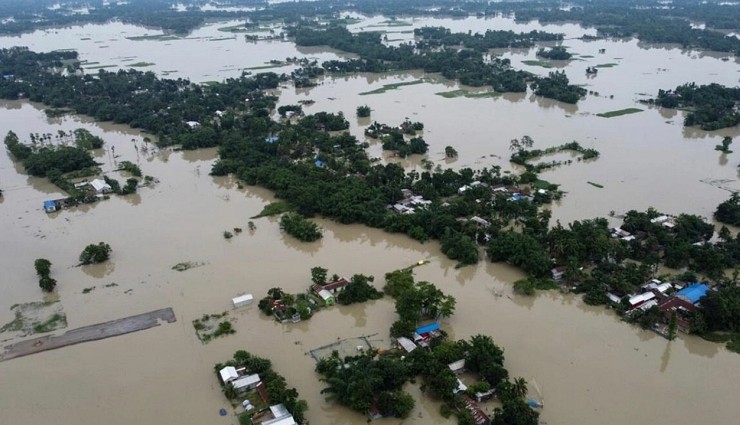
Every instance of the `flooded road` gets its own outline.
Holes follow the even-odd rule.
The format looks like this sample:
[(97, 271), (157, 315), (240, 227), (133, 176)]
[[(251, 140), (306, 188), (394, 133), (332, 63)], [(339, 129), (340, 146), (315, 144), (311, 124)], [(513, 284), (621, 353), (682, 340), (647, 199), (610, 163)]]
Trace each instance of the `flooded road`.
[[(109, 423), (236, 424), (234, 416), (218, 417), (218, 409), (226, 406), (211, 367), (241, 348), (268, 358), (309, 403), (308, 419), (314, 424), (364, 423), (364, 416), (325, 402), (308, 350), (340, 339), (370, 334), (380, 347), (389, 344), (387, 330), (395, 318), (393, 303), (387, 299), (350, 307), (334, 307), (296, 325), (281, 325), (259, 314), (255, 304), (235, 313), (237, 334), (201, 344), (191, 324), (193, 318), (230, 309), (230, 298), (245, 291), (261, 298), (271, 286), (298, 293), (309, 286), (311, 267), (322, 266), (339, 275), (372, 274), (381, 286), (383, 273), (429, 258), (432, 263), (415, 269), (418, 280), (429, 280), (458, 299), (456, 314), (441, 325), (456, 339), (486, 333), (505, 349), (506, 365), (512, 375), (536, 381), (546, 402), (540, 419), (549, 424), (735, 423), (740, 412), (736, 404), (740, 357), (719, 345), (683, 335), (673, 342), (622, 323), (606, 309), (586, 306), (578, 298), (549, 292), (528, 299), (512, 294), (510, 285), (522, 274), (504, 265), (485, 263), (458, 269), (440, 253), (437, 243), (420, 244), (408, 238), (360, 226), (317, 220), (326, 230), (322, 241), (304, 245), (281, 233), (276, 218), (257, 218), (255, 232), (246, 231), (248, 220), (274, 198), (267, 190), (241, 186), (232, 178), (213, 178), (208, 174), (217, 152), (213, 149), (190, 152), (143, 150), (142, 134), (126, 127), (72, 116), (48, 120), (38, 105), (25, 102), (0, 103), (0, 132), (12, 130), (25, 140), (29, 133), (85, 128), (107, 141), (95, 158), (117, 179), (117, 162), (129, 159), (160, 182), (153, 187), (139, 189), (139, 193), (49, 215), (42, 212), (42, 201), (61, 195), (48, 181), (27, 177), (2, 148), (0, 164), (2, 242), (0, 296), (0, 324), (13, 320), (11, 305), (43, 300), (33, 268), (34, 258), (49, 258), (69, 329), (172, 306), (178, 320), (174, 324), (0, 363), (0, 421), (3, 425)], [(314, 89), (281, 88), (281, 105), (313, 98), (306, 112), (345, 112), (357, 137), (369, 122), (354, 118), (355, 107), (366, 103), (373, 108), (372, 119), (395, 125), (404, 117), (425, 122), (424, 137), (430, 145), (429, 159), (442, 166), (478, 168), (497, 164), (510, 171), (508, 140), (528, 133), (539, 148), (574, 141), (601, 151), (599, 160), (565, 166), (541, 175), (569, 192), (552, 214), (563, 222), (653, 205), (668, 213), (689, 212), (708, 216), (737, 184), (737, 154), (722, 156), (712, 148), (725, 135), (738, 136), (738, 128), (709, 133), (682, 128), (682, 112), (645, 108), (634, 102), (640, 95), (685, 82), (737, 84), (737, 63), (673, 49), (644, 49), (635, 42), (566, 40), (574, 52), (586, 55), (606, 46), (608, 58), (596, 57), (564, 65), (571, 79), (601, 93), (572, 106), (519, 93), (480, 99), (442, 97), (434, 94), (458, 89), (458, 85), (418, 73), (326, 78)], [(290, 43), (251, 44), (256, 56), (237, 57), (233, 52), (205, 61), (175, 59), (207, 54), (212, 44), (196, 40), (151, 41), (175, 52), (157, 61), (141, 56), (144, 44), (123, 38), (116, 46), (139, 46), (136, 60), (159, 62), (152, 70), (178, 69), (176, 76), (201, 81), (226, 78), (217, 67), (249, 67), (280, 56), (304, 55)], [(48, 48), (79, 47), (84, 60), (106, 62), (97, 52), (127, 57), (125, 49), (83, 48), (84, 43), (113, 36), (85, 26), (56, 31), (77, 34), (85, 27), (93, 40), (66, 40), (58, 34), (36, 42)], [(98, 266), (75, 267), (83, 246), (102, 241), (114, 248), (110, 262)], [(404, 423), (447, 424), (437, 404), (419, 395), (416, 409)], [(387, 84), (424, 78), (426, 82), (374, 95), (359, 95)], [(607, 119), (594, 114), (629, 107), (644, 108), (642, 113)], [(621, 62), (587, 80), (583, 68), (613, 61)], [(442, 157), (445, 145), (455, 146), (461, 156), (449, 163)], [(187, 260), (203, 265), (180, 273), (171, 266)], [(513, 61), (533, 59), (534, 49), (524, 53), (506, 53)], [(228, 241), (222, 233), (237, 226), (246, 230)], [(419, 167), (419, 158), (410, 158), (403, 165)], [(276, 53), (277, 45), (295, 53)], [(378, 144), (371, 146), (375, 155), (382, 156)], [(122, 28), (104, 26), (112, 35)], [(33, 33), (17, 40), (35, 40)]]

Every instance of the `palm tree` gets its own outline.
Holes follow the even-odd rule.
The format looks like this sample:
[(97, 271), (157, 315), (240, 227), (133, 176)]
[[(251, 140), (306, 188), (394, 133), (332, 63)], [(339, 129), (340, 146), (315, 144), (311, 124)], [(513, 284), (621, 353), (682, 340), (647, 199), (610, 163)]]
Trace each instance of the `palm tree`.
[(519, 377), (514, 380), (512, 387), (512, 392), (515, 397), (519, 398), (523, 398), (527, 395), (528, 391), (528, 386), (527, 381), (523, 378)]

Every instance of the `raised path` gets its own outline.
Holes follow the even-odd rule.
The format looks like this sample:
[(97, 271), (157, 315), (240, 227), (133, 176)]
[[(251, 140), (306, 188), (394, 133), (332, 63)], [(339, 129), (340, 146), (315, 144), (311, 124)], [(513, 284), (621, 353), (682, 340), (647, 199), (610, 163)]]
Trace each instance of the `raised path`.
[(4, 353), (0, 354), (0, 361), (9, 360), (15, 358), (86, 342), (108, 338), (152, 328), (160, 325), (163, 320), (169, 323), (175, 322), (176, 318), (172, 307), (158, 310), (70, 330), (59, 336), (48, 335), (4, 346)]

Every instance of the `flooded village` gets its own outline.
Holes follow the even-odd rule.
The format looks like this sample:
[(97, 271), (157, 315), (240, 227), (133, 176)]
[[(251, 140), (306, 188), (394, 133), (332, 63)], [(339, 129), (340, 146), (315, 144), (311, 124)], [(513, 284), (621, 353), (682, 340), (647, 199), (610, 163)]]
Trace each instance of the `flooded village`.
[[(131, 127), (76, 114), (47, 115), (48, 105), (26, 100), (4, 100), (0, 102), (0, 131), (12, 131), (28, 144), (28, 135), (86, 130), (105, 141), (102, 147), (88, 150), (101, 172), (68, 180), (95, 202), (66, 203), (72, 195), (43, 177), (32, 176), (5, 148), (0, 153), (0, 219), (3, 225), (0, 295), (0, 356), (11, 344), (32, 351), (57, 338), (93, 326), (157, 311), (169, 312), (138, 331), (0, 361), (0, 424), (156, 423), (240, 423), (237, 414), (260, 411), (253, 423), (364, 424), (376, 409), (360, 412), (328, 398), (317, 365), (337, 351), (344, 358), (378, 350), (393, 358), (427, 350), (437, 335), (452, 343), (485, 334), (503, 349), (509, 377), (526, 379), (525, 398), (545, 424), (598, 423), (734, 423), (740, 413), (736, 403), (740, 355), (691, 333), (690, 316), (718, 280), (656, 264), (636, 286), (605, 288), (606, 305), (589, 305), (570, 281), (578, 267), (557, 262), (545, 272), (556, 288), (523, 295), (513, 283), (530, 278), (521, 268), (481, 256), (477, 263), (463, 266), (447, 256), (438, 240), (423, 240), (361, 224), (347, 224), (317, 215), (312, 218), (324, 236), (313, 242), (302, 242), (281, 229), (280, 215), (256, 217), (277, 200), (274, 192), (229, 175), (211, 176), (220, 148), (188, 150), (157, 145), (153, 135)], [(462, 33), (496, 29), (526, 32), (534, 30), (565, 34), (563, 41), (544, 41), (531, 48), (491, 49), (491, 55), (510, 60), (512, 67), (541, 76), (560, 69), (590, 93), (573, 105), (526, 92), (489, 95), (490, 88), (469, 86), (422, 70), (376, 73), (325, 74), (314, 78), (315, 87), (298, 87), (290, 79), (267, 91), (278, 98), (270, 117), (281, 124), (298, 118), (282, 118), (277, 108), (301, 104), (303, 114), (342, 113), (349, 123), (348, 131), (379, 164), (397, 164), (407, 171), (501, 169), (501, 179), (527, 171), (511, 161), (513, 140), (528, 135), (542, 150), (575, 141), (585, 149), (598, 150), (598, 159), (580, 159), (581, 153), (565, 150), (529, 160), (534, 165), (554, 160), (561, 165), (537, 173), (552, 189), (530, 183), (485, 183), (478, 177), (456, 187), (445, 200), (457, 208), (456, 198), (485, 198), (512, 207), (554, 195), (539, 207), (550, 212), (550, 227), (601, 217), (607, 220), (610, 240), (638, 243), (661, 231), (672, 236), (680, 214), (696, 214), (714, 225), (713, 244), (722, 225), (712, 218), (718, 205), (739, 189), (737, 154), (714, 150), (724, 137), (740, 137), (740, 126), (708, 131), (682, 125), (687, 112), (639, 102), (684, 83), (738, 85), (738, 58), (728, 53), (649, 43), (633, 38), (599, 38), (594, 28), (573, 23), (521, 22), (511, 17), (392, 17), (347, 12), (347, 27), (351, 32), (384, 31), (389, 46), (414, 41), (413, 29), (438, 25)], [(279, 23), (251, 32), (228, 32), (244, 19), (209, 20), (185, 36), (169, 36), (162, 30), (120, 22), (71, 24), (0, 37), (0, 48), (23, 46), (40, 53), (70, 48), (78, 52), (84, 74), (133, 68), (207, 85), (246, 73), (289, 73), (301, 68), (296, 58), (323, 61), (355, 59), (356, 55), (327, 47), (296, 46)], [(411, 267), (416, 282), (430, 282), (457, 301), (452, 315), (422, 321), (404, 336), (392, 337), (390, 330), (399, 318), (393, 298), (388, 295), (351, 304), (339, 302), (341, 290), (357, 282), (354, 275), (375, 276), (368, 284), (382, 292), (386, 273)], [(449, 424), (457, 420), (443, 415), (445, 403), (417, 380), (400, 387), (416, 401), (407, 418), (376, 418), (374, 424)], [(383, 148), (383, 140), (365, 135), (372, 123), (397, 124), (421, 121), (427, 153), (403, 156)], [(477, 386), (479, 375), (456, 358), (446, 362), (477, 424), (492, 416), (502, 402)], [(275, 403), (263, 389), (271, 375), (240, 353), (271, 361), (271, 368), (307, 405), (301, 422), (292, 415), (292, 401)], [(381, 207), (398, 216), (423, 215), (435, 202), (406, 186), (397, 198)], [(78, 256), (85, 245), (110, 243), (110, 260), (81, 266)], [(470, 213), (465, 222), (485, 245), (495, 220), (486, 214)], [(56, 290), (42, 293), (33, 265), (37, 258), (49, 258)], [(135, 176), (121, 166), (126, 161), (141, 169), (134, 193), (116, 194), (106, 179), (125, 181)], [(538, 48), (565, 44), (576, 60), (539, 62)], [(652, 208), (661, 213), (641, 225), (627, 211)], [(311, 156), (311, 167), (334, 166), (334, 158)], [(202, 335), (217, 329), (224, 322), (233, 332), (204, 340)], [(329, 277), (319, 282), (311, 280), (311, 269), (328, 268)], [(200, 335), (193, 322), (217, 312)], [(597, 115), (629, 108), (642, 111), (609, 118)], [(223, 387), (229, 385), (250, 396), (227, 398)], [(369, 117), (355, 116), (361, 104), (372, 109)]]

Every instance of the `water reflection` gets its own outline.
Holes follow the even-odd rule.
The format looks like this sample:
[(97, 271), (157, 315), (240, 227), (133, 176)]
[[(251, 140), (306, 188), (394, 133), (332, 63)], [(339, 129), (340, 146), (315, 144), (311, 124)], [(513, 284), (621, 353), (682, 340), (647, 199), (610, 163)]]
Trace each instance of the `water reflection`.
[(661, 356), (660, 372), (663, 373), (665, 372), (669, 363), (670, 359), (671, 349), (672, 345), (672, 341), (667, 341), (665, 347), (665, 348)]
[(114, 271), (115, 267), (115, 262), (110, 260), (97, 264), (84, 265), (80, 266), (80, 270), (82, 270), (85, 274), (94, 278), (101, 278), (106, 276), (110, 274)]

